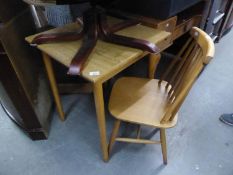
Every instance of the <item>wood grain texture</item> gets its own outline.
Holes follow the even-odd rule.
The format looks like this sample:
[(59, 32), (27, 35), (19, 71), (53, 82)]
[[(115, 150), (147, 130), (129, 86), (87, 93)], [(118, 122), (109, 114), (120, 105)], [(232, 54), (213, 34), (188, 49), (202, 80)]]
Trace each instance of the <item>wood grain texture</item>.
[(167, 149), (166, 138), (166, 134), (165, 129), (160, 129), (160, 136), (161, 146), (163, 158), (163, 162), (166, 166), (167, 162)]
[(194, 16), (187, 20), (182, 22), (183, 23), (179, 24), (176, 26), (174, 31), (172, 35), (173, 35), (172, 38), (172, 40), (174, 40), (178, 38), (187, 32), (191, 30), (191, 28), (195, 26), (199, 26), (201, 22), (202, 17), (201, 15), (198, 15)]
[(116, 120), (114, 124), (114, 125), (111, 135), (108, 148), (109, 156), (110, 154), (110, 153), (115, 142), (115, 140), (119, 131), (120, 126), (121, 122), (120, 120)]
[(123, 11), (115, 9), (109, 9), (108, 12), (111, 15), (115, 17), (124, 18), (126, 18), (132, 20), (136, 20), (140, 22), (142, 24), (146, 26), (158, 29), (164, 30), (168, 32), (173, 32), (175, 29), (177, 22), (177, 16), (169, 17), (171, 18), (165, 19), (163, 20), (150, 17), (143, 16), (135, 14), (124, 12), (126, 11)]
[(202, 49), (203, 53), (203, 55), (205, 55), (204, 59), (204, 63), (207, 64), (208, 64), (213, 57), (214, 57), (215, 51), (215, 47), (213, 41), (209, 35), (208, 35), (202, 30), (196, 27), (193, 27), (191, 31), (190, 32), (191, 35), (196, 41)]
[[(214, 55), (214, 46), (213, 42), (207, 34), (200, 29), (193, 27), (190, 33), (190, 37), (176, 57), (164, 75), (162, 75), (160, 80), (155, 79), (130, 77), (124, 77), (117, 80), (113, 87), (109, 103), (109, 109), (111, 114), (118, 120), (132, 123), (160, 128), (160, 141), (163, 155), (163, 163), (167, 165), (167, 157), (166, 138), (165, 129), (173, 127), (177, 124), (178, 111), (198, 76), (205, 66)], [(119, 138), (119, 137), (114, 140), (124, 142), (153, 144), (153, 141), (149, 140), (136, 139), (132, 138)], [(163, 79), (172, 72), (173, 77), (169, 80), (165, 80)]]
[(160, 141), (156, 141), (150, 140), (141, 139), (127, 138), (117, 138), (114, 140), (121, 142), (135, 143), (142, 144), (160, 144)]
[[(92, 52), (84, 66), (81, 76), (90, 81), (95, 82), (99, 80), (105, 81), (130, 65), (134, 63), (148, 53), (144, 52), (141, 50), (109, 43), (98, 40), (97, 44), (93, 52)], [(152, 28), (140, 25), (129, 27), (115, 33), (117, 34), (130, 37), (134, 37), (139, 39), (143, 39), (148, 41), (154, 43), (162, 50), (168, 47), (171, 43), (171, 33), (157, 29)], [(67, 67), (69, 67), (72, 60), (78, 49), (80, 48), (82, 40), (78, 40), (80, 41), (54, 43), (38, 45), (37, 48), (49, 55), (53, 58)], [(80, 30), (79, 25), (75, 23), (59, 28), (53, 29), (45, 33), (66, 32), (71, 32), (75, 31)], [(109, 23), (114, 24), (121, 20), (113, 18), (109, 18)], [(36, 35), (32, 36), (28, 37), (26, 39), (30, 44)], [(92, 76), (90, 72), (97, 72), (101, 75)]]
[(62, 104), (58, 90), (58, 89), (55, 77), (53, 68), (52, 64), (51, 59), (47, 54), (43, 54), (43, 59), (45, 66), (48, 78), (50, 82), (51, 89), (54, 97), (55, 102), (59, 116), (59, 117), (63, 122), (65, 119), (65, 115), (63, 109)]
[(113, 116), (119, 120), (140, 124), (156, 127), (163, 128), (169, 128), (175, 126), (177, 120), (177, 116), (173, 121), (162, 124), (160, 122), (167, 109), (167, 99), (168, 97), (166, 87), (165, 89), (166, 82), (163, 81), (160, 88), (158, 85), (158, 80), (154, 79), (148, 79), (132, 77), (125, 77), (118, 80), (113, 87), (110, 99), (109, 108), (110, 112)]
[[(98, 124), (99, 128), (100, 136), (101, 147), (104, 161), (108, 161), (108, 152), (106, 132), (105, 113), (102, 83), (107, 80), (111, 78), (115, 75), (140, 59), (148, 53), (141, 50), (135, 49), (128, 47), (107, 43), (99, 40), (95, 48), (89, 57), (87, 61), (81, 74), (81, 76), (93, 83), (93, 88), (95, 100), (96, 111)], [(170, 46), (172, 42), (171, 39), (171, 33), (157, 29), (152, 28), (140, 25), (129, 27), (120, 31), (116, 32), (116, 34), (132, 37), (149, 41), (156, 44), (161, 50), (161, 51)], [(41, 50), (45, 54), (49, 55), (49, 56), (67, 67), (69, 67), (72, 60), (78, 49), (80, 48), (82, 40), (77, 41), (67, 42), (62, 42), (46, 44), (38, 45), (37, 48)], [(65, 26), (48, 31), (45, 33), (51, 33), (72, 32), (76, 31), (81, 30), (79, 25), (77, 23), (73, 23)], [(115, 24), (121, 21), (121, 20), (114, 18), (109, 18), (108, 21), (110, 26)], [(26, 39), (30, 44), (34, 38), (39, 34), (27, 37)]]
[(103, 159), (104, 161), (108, 161), (109, 155), (108, 156), (108, 151), (106, 131), (106, 127), (105, 112), (104, 103), (103, 92), (103, 88), (102, 83), (95, 83), (93, 86), (94, 94), (95, 104), (97, 119), (98, 124), (99, 128), (100, 137), (101, 147), (103, 155)]
[(161, 54), (150, 54), (149, 59), (148, 72), (148, 76), (150, 79), (154, 79), (155, 73), (159, 62), (161, 58)]

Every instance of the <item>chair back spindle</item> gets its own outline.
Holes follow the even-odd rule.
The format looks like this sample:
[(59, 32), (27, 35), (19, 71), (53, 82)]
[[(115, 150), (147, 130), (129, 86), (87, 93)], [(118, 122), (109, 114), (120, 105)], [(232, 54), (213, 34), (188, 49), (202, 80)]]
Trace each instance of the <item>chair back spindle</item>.
[(204, 64), (208, 64), (209, 60), (213, 57), (214, 53), (214, 45), (212, 39), (204, 32), (200, 29), (194, 27), (190, 32), (190, 37), (184, 45), (180, 51), (168, 67), (167, 69), (161, 77), (158, 83), (158, 86), (161, 86), (161, 83), (166, 80), (167, 82), (166, 87), (168, 100), (167, 98), (167, 106), (166, 111), (162, 119), (161, 118), (161, 123), (165, 123), (173, 120), (180, 107), (196, 79), (204, 67)]

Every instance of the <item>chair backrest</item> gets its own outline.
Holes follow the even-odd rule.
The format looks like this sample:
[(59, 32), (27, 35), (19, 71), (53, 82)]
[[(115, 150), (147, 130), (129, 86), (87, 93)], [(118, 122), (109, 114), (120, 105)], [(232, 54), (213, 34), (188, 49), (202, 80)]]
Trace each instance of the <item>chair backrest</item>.
[(160, 123), (165, 123), (173, 120), (180, 107), (196, 79), (204, 67), (204, 65), (209, 63), (210, 59), (212, 59), (214, 55), (215, 47), (214, 49), (214, 44), (211, 38), (203, 31), (197, 27), (193, 27), (190, 32), (190, 37), (176, 56), (167, 69), (161, 77), (158, 84), (160, 87), (162, 82), (166, 79), (167, 82), (166, 87), (168, 95), (168, 98), (166, 111)]

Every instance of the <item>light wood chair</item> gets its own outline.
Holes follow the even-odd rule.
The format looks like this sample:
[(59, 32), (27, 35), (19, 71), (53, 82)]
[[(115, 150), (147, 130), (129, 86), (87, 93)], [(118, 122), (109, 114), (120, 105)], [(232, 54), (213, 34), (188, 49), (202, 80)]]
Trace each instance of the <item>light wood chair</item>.
[[(166, 140), (165, 129), (176, 126), (178, 115), (177, 113), (184, 100), (205, 64), (208, 64), (210, 60), (214, 55), (214, 46), (213, 42), (209, 36), (199, 28), (194, 27), (190, 32), (190, 37), (178, 54), (161, 77), (161, 79), (151, 79), (131, 77), (124, 77), (119, 79), (114, 85), (110, 96), (109, 107), (110, 113), (116, 118), (109, 145), (109, 154), (111, 151), (115, 141), (135, 143), (154, 144), (161, 144), (164, 164), (167, 164), (167, 159)], [(140, 126), (138, 130), (137, 138), (127, 138), (117, 137), (121, 121), (133, 123), (141, 125), (151, 126), (156, 128), (160, 128), (160, 141), (145, 140), (140, 138)]]

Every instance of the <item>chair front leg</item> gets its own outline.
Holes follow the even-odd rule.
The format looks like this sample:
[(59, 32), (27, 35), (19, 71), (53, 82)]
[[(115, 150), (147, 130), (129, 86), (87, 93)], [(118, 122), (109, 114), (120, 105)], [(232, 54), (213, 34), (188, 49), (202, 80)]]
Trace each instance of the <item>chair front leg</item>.
[(161, 128), (160, 131), (160, 136), (161, 146), (163, 157), (163, 162), (166, 166), (167, 162), (167, 151), (166, 140), (166, 136), (165, 129)]

